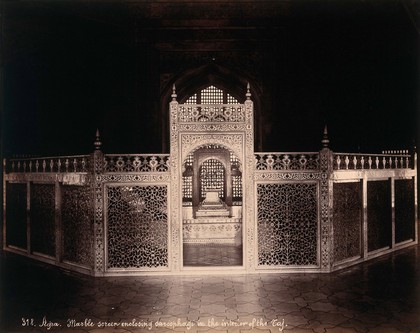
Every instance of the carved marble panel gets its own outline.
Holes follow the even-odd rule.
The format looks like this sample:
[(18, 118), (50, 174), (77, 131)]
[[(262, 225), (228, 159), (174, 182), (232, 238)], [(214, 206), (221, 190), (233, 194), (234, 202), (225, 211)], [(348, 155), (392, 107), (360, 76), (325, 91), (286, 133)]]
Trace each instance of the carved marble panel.
[(107, 210), (107, 268), (147, 268), (168, 267), (168, 236), (167, 185), (132, 186), (107, 186)]
[(30, 213), (31, 221), (30, 219), (31, 233), (31, 248), (32, 252), (36, 252), (51, 256), (55, 256), (55, 248), (56, 244), (55, 233), (55, 184), (31, 184), (30, 204)]
[(317, 187), (316, 183), (274, 183), (270, 184), (257, 184), (257, 213), (258, 263), (259, 266), (300, 266), (317, 265), (317, 260), (318, 218)]
[(391, 193), (390, 182), (387, 180), (379, 181), (367, 181), (367, 197), (368, 239), (368, 252), (391, 246), (392, 240), (392, 226), (391, 203)]
[(27, 208), (27, 184), (11, 183), (7, 182), (6, 185), (6, 246), (13, 246), (26, 249), (27, 245), (27, 220), (26, 216)]
[(338, 262), (349, 258), (361, 255), (362, 214), (362, 187), (360, 182), (352, 182), (348, 183), (334, 183), (333, 188), (333, 208), (334, 250), (334, 262)]
[(76, 186), (66, 185), (62, 187), (62, 219), (61, 223), (62, 227), (63, 251), (63, 260), (90, 267), (93, 265), (93, 221), (94, 209), (92, 193), (92, 188), (85, 186)]
[(400, 179), (395, 181), (395, 242), (397, 243), (408, 240), (415, 239), (415, 217), (414, 186), (414, 179)]

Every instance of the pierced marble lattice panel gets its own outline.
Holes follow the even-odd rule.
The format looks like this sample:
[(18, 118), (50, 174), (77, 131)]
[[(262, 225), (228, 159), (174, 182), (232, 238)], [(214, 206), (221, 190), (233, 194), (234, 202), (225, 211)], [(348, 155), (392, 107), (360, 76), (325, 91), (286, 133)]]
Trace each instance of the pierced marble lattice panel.
[(31, 248), (32, 252), (37, 252), (55, 257), (55, 244), (56, 246), (55, 237), (55, 184), (31, 184), (31, 191), (30, 199), (31, 203)]
[(287, 183), (279, 184), (257, 184), (258, 261), (258, 266), (298, 265), (296, 266), (317, 265), (317, 236), (318, 224), (317, 201), (317, 185), (314, 183), (301, 183), (295, 184)]
[(168, 267), (168, 227), (167, 204), (167, 186), (163, 185), (154, 185), (152, 186), (109, 186), (107, 192), (107, 218), (108, 268), (143, 268)]
[(200, 202), (205, 198), (208, 191), (214, 190), (218, 190), (220, 198), (225, 199), (225, 190), (224, 186), (225, 178), (225, 169), (222, 163), (216, 159), (208, 159), (201, 164), (200, 171), (200, 175), (199, 177), (201, 185), (201, 195)]
[(93, 210), (92, 191), (90, 187), (82, 186), (63, 185), (62, 188), (62, 223), (63, 245), (63, 259), (74, 263), (90, 267), (92, 266), (93, 250)]
[(410, 240), (415, 238), (415, 217), (414, 184), (414, 179), (404, 179), (402, 180), (395, 180), (395, 242), (398, 243), (403, 241)]
[(353, 182), (349, 183), (334, 183), (333, 187), (334, 203), (333, 217), (334, 239), (334, 261), (337, 262), (356, 256), (360, 256), (361, 252), (362, 200), (362, 187), (360, 182)]
[(27, 249), (27, 223), (26, 219), (27, 203), (27, 189), (26, 184), (16, 184), (7, 182), (6, 187), (6, 244), (24, 249)]
[(386, 181), (367, 181), (367, 202), (368, 232), (368, 251), (372, 251), (391, 246), (392, 230), (391, 199), (391, 194), (390, 183), (387, 179)]

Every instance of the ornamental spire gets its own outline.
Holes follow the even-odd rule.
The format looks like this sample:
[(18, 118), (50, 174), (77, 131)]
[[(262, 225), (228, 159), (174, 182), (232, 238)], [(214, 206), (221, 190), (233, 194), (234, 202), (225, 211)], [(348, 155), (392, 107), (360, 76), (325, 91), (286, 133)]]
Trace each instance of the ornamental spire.
[(101, 150), (102, 143), (100, 139), (100, 133), (98, 128), (96, 131), (96, 138), (94, 144), (95, 150)]
[(246, 98), (248, 100), (250, 100), (251, 96), (250, 89), (250, 85), (248, 81), (247, 85), (247, 89)]
[(176, 101), (177, 96), (176, 92), (176, 88), (175, 84), (173, 84), (172, 93), (171, 98), (172, 96), (172, 101)]
[(321, 142), (324, 148), (328, 148), (329, 142), (330, 142), (328, 138), (328, 132), (327, 125), (325, 125), (323, 134), (323, 138)]

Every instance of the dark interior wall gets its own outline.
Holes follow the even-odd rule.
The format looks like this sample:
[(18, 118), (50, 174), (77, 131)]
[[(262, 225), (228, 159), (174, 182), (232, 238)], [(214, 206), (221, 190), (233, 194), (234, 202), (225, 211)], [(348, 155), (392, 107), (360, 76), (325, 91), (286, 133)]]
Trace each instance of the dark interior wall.
[(67, 153), (71, 154), (90, 152), (96, 127), (102, 128), (110, 113), (117, 113), (120, 117), (112, 117), (113, 122), (108, 130), (110, 136), (124, 136), (127, 131), (114, 131), (116, 127), (122, 128), (129, 122), (136, 121), (137, 113), (132, 111), (137, 107), (136, 102), (137, 94), (135, 65), (137, 61), (134, 41), (135, 37), (134, 32), (127, 28), (85, 18), (82, 10), (76, 14), (67, 12), (65, 8), (56, 7), (53, 3), (44, 5), (36, 3), (3, 3), (4, 21), (3, 39), (4, 71), (4, 85), (5, 149), (7, 153), (33, 153), (38, 154)]
[(95, 129), (100, 128), (105, 152), (155, 153), (168, 151), (167, 105), (172, 84), (176, 83), (180, 100), (190, 93), (195, 83), (215, 82), (239, 95), (246, 93), (246, 82), (250, 82), (256, 106), (256, 151), (286, 151), (319, 150), (323, 125), (328, 124), (332, 149), (339, 151), (372, 151), (409, 148), (418, 132), (418, 33), (401, 1), (255, 1), (167, 1), (46, 1), (2, 2), (2, 27), (3, 117), (2, 134), (4, 154), (78, 154), (92, 152)]

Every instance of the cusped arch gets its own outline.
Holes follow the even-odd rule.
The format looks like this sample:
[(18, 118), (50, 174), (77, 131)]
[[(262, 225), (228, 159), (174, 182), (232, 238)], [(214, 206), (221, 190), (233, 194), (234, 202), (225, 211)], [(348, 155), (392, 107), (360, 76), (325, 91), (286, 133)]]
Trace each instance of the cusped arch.
[(187, 156), (193, 153), (200, 148), (204, 148), (209, 145), (216, 145), (229, 151), (233, 153), (238, 160), (241, 166), (243, 163), (243, 151), (239, 145), (226, 143), (225, 141), (220, 138), (213, 138), (206, 141), (202, 141), (195, 143), (191, 143), (191, 145), (185, 145), (183, 148), (181, 159), (183, 165), (187, 158)]
[[(261, 99), (262, 93), (257, 83), (253, 78), (213, 62), (196, 68), (190, 69), (176, 75), (162, 87), (161, 94), (162, 133), (165, 138), (163, 141), (166, 147), (169, 143), (169, 137), (166, 136), (169, 131), (168, 125), (169, 123), (169, 111), (167, 107), (172, 98), (174, 84), (176, 87), (177, 101), (181, 104), (185, 102), (189, 97), (211, 85), (229, 93), (232, 97), (236, 98), (241, 105), (246, 99), (246, 88), (249, 83), (253, 100), (254, 123), (254, 135), (259, 139), (262, 133), (261, 124), (261, 109), (262, 101)], [(168, 150), (163, 147), (163, 151)]]
[(201, 162), (199, 166), (200, 168), (206, 161), (211, 160), (215, 160), (222, 164), (225, 167), (223, 168), (227, 168), (231, 165), (227, 165), (225, 160), (224, 160), (217, 156), (209, 156), (204, 158), (199, 162)]

